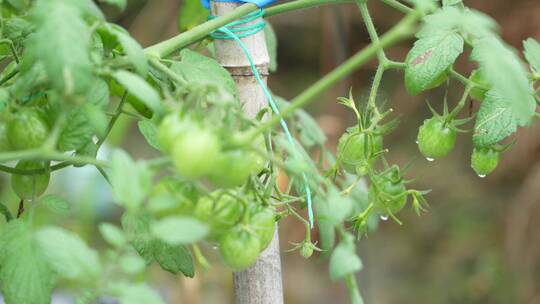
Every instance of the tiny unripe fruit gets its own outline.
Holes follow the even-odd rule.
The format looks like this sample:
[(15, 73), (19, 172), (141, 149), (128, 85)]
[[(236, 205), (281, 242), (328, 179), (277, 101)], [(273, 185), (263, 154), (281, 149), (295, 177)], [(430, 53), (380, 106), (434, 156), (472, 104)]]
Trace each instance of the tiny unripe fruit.
[(304, 241), (301, 245), (299, 250), (302, 257), (306, 258), (307, 259), (311, 257), (314, 251), (314, 247), (312, 243)]
[(448, 155), (455, 145), (456, 139), (456, 131), (446, 126), (443, 120), (437, 117), (432, 117), (432, 118), (425, 120), (423, 124), (419, 129), (417, 140), (420, 152), (427, 158), (432, 159), (440, 158)]
[(491, 148), (474, 148), (471, 158), (471, 166), (477, 175), (483, 177), (489, 174), (495, 170), (499, 162), (500, 152), (497, 151)]
[[(20, 199), (27, 200), (31, 199), (36, 198), (45, 192), (48, 186), (50, 178), (50, 174), (48, 171), (47, 173), (32, 175), (25, 175), (13, 174), (11, 177), (11, 184), (14, 191)], [(20, 161), (14, 168), (24, 170), (37, 169), (41, 169), (45, 168), (44, 163), (39, 161)]]

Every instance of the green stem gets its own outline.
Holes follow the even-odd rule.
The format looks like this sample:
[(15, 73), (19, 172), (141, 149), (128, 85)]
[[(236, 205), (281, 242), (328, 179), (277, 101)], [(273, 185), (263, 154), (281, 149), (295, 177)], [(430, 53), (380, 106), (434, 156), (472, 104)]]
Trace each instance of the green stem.
[(385, 67), (383, 63), (379, 63), (373, 82), (370, 93), (368, 101), (368, 107), (373, 110), (373, 112), (376, 116), (380, 116), (380, 114), (376, 105), (376, 101), (378, 93), (379, 88), (382, 80), (383, 75), (385, 71)]
[(324, 5), (329, 5), (347, 3), (352, 3), (354, 0), (296, 0), (273, 6), (265, 10), (265, 16), (269, 17), (291, 11), (306, 9)]
[(354, 273), (349, 273), (345, 278), (345, 283), (350, 295), (351, 301), (352, 304), (362, 304), (364, 303), (359, 291), (356, 279), (354, 275)]
[(173, 71), (167, 66), (161, 62), (157, 58), (153, 58), (148, 62), (155, 68), (164, 74), (170, 79), (175, 82), (183, 86), (185, 86), (188, 84), (186, 80), (179, 75)]
[(152, 57), (162, 58), (167, 56), (178, 50), (206, 37), (210, 33), (219, 28), (252, 12), (257, 10), (258, 8), (255, 4), (249, 3), (241, 6), (225, 14), (203, 23), (195, 27), (188, 31), (149, 47), (145, 49), (145, 54)]
[(393, 8), (397, 10), (406, 14), (407, 14), (413, 11), (413, 9), (395, 0), (380, 0), (380, 1)]
[(368, 9), (367, 4), (367, 0), (356, 0), (358, 6), (367, 29), (368, 33), (373, 44), (378, 48), (377, 52), (377, 56), (380, 64), (385, 65), (388, 60), (386, 57), (384, 50), (380, 45), (380, 40), (373, 22)]
[(330, 88), (341, 79), (347, 76), (359, 67), (375, 56), (379, 48), (384, 48), (392, 45), (412, 36), (412, 30), (414, 25), (421, 16), (416, 11), (407, 16), (380, 38), (380, 43), (379, 47), (372, 44), (366, 47), (350, 58), (331, 72), (309, 87), (292, 100), (290, 106), (284, 109), (280, 115), (275, 115), (261, 125), (254, 131), (250, 140), (255, 140), (255, 138), (279, 122), (279, 120), (292, 114), (298, 109), (303, 107)]
[(65, 154), (61, 152), (53, 151), (42, 149), (31, 149), (33, 150), (14, 151), (12, 152), (0, 153), (0, 163), (11, 161), (20, 160), (33, 160), (56, 161), (66, 161), (70, 163), (70, 164), (83, 165), (89, 164), (101, 167), (106, 167), (107, 163), (103, 161), (90, 157), (82, 156), (72, 156)]
[(120, 101), (114, 114), (111, 118), (108, 124), (104, 134), (102, 138), (100, 138), (96, 145), (98, 149), (101, 147), (112, 130), (116, 122), (123, 111), (123, 108), (127, 99), (128, 93), (129, 92), (125, 91)]

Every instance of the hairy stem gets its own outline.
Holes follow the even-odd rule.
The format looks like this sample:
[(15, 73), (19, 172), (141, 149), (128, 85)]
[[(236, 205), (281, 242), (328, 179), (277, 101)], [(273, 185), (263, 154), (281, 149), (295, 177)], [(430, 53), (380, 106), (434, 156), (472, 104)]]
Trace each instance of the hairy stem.
[(388, 60), (385, 54), (384, 49), (380, 47), (380, 40), (374, 25), (367, 6), (367, 0), (357, 0), (357, 5), (358, 5), (372, 43), (378, 48), (377, 53), (377, 57), (380, 64), (385, 65)]
[(413, 9), (405, 5), (398, 1), (394, 0), (380, 0), (380, 1), (393, 8), (397, 10), (406, 14), (407, 14), (413, 11)]
[(221, 27), (250, 13), (257, 10), (258, 8), (255, 4), (247, 3), (230, 12), (203, 23), (186, 32), (180, 34), (174, 37), (149, 47), (145, 49), (146, 56), (147, 55), (159, 58), (165, 57), (171, 54), (177, 50), (181, 49), (201, 39), (205, 38), (208, 34)]
[(347, 3), (352, 3), (354, 0), (298, 0), (294, 1), (288, 2), (281, 4), (275, 5), (265, 10), (265, 16), (268, 17), (291, 11), (306, 9), (324, 5), (329, 5)]

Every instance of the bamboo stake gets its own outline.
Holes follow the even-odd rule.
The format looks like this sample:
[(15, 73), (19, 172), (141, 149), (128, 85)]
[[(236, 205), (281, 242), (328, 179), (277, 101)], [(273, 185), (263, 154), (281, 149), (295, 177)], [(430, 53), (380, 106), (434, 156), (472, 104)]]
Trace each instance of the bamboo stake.
[[(279, 237), (276, 229), (273, 240), (267, 249), (263, 251), (254, 265), (243, 271), (233, 274), (236, 304), (283, 304), (283, 293), (281, 273), (281, 266), (279, 244)], [(252, 118), (263, 108), (267, 106), (267, 100), (262, 90), (255, 79), (249, 63), (243, 52), (234, 40), (216, 40), (215, 44), (217, 60), (230, 72), (236, 83), (239, 93), (239, 98), (247, 115)], [(263, 30), (256, 34), (241, 39), (250, 54), (264, 82), (267, 82), (269, 58)], [(242, 4), (237, 3), (223, 2), (211, 2), (212, 15), (219, 16), (231, 11)], [(256, 20), (252, 23), (260, 22)]]

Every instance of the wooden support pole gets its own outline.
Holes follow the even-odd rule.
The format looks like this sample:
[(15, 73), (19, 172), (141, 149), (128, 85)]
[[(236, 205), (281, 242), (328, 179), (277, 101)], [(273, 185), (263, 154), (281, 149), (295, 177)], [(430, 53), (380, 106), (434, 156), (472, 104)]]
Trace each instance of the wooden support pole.
[[(283, 293), (278, 231), (276, 226), (274, 237), (268, 248), (262, 252), (254, 265), (241, 272), (234, 273), (235, 304), (283, 304)], [(255, 78), (251, 69), (250, 64), (244, 53), (234, 40), (215, 40), (215, 46), (217, 59), (223, 67), (227, 69), (235, 80), (239, 93), (239, 98), (243, 105), (243, 108), (247, 116), (253, 118), (262, 108), (267, 106), (267, 99)], [(268, 75), (269, 58), (263, 30), (255, 34), (241, 38), (252, 58), (262, 79), (266, 83)], [(216, 16), (222, 15), (238, 7), (240, 3), (220, 2), (211, 2), (211, 13)], [(251, 23), (257, 23), (261, 20), (256, 20)]]

